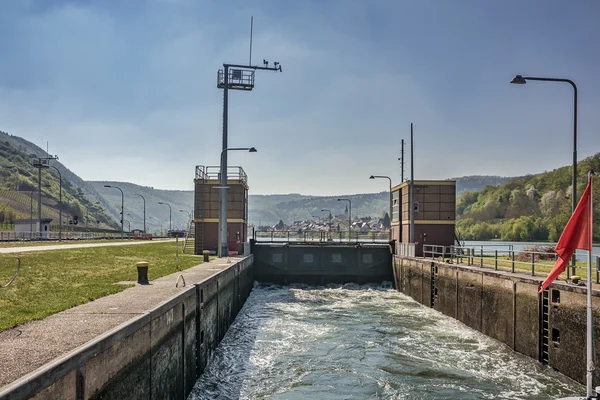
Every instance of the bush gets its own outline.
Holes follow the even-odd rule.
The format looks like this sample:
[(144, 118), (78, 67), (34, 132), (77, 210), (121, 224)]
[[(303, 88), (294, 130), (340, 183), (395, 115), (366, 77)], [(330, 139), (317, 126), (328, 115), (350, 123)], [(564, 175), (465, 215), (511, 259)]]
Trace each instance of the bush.
[[(530, 261), (533, 252), (535, 255), (535, 260), (541, 261), (542, 260), (549, 260), (551, 261), (555, 259), (555, 254), (554, 247), (546, 245), (544, 246), (535, 245), (530, 247), (527, 247), (520, 252), (515, 258), (516, 260), (521, 261)], [(538, 253), (545, 253), (543, 254), (537, 254)]]

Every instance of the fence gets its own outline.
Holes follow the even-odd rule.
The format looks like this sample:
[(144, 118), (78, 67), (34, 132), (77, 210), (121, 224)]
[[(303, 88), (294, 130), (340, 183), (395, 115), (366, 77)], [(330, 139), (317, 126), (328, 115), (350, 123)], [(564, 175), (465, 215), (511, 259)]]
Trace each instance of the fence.
[[(24, 232), (4, 231), (0, 231), (0, 242), (17, 241), (27, 241), (50, 240), (59, 240), (59, 233), (54, 231), (50, 232)], [(89, 240), (112, 239), (121, 239), (121, 232), (78, 232), (64, 231), (62, 234), (62, 240)], [(122, 235), (124, 239), (133, 239), (135, 234), (126, 232)]]
[(253, 230), (253, 239), (259, 242), (271, 242), (275, 243), (292, 242), (319, 242), (364, 243), (387, 243), (390, 239), (389, 231), (350, 232), (346, 231), (300, 231), (273, 231)]
[[(423, 258), (440, 258), (451, 263), (465, 263), (469, 266), (476, 266), (514, 273), (517, 272), (521, 273), (525, 272), (535, 276), (536, 272), (546, 274), (551, 270), (557, 258), (557, 254), (553, 252), (543, 252), (532, 250), (523, 250), (517, 253), (511, 245), (482, 245), (466, 247), (462, 246), (423, 245)], [(569, 266), (566, 270), (566, 278), (570, 279), (571, 275), (576, 276), (587, 277), (587, 260), (584, 265)], [(596, 268), (596, 283), (600, 283), (600, 255), (592, 255)]]

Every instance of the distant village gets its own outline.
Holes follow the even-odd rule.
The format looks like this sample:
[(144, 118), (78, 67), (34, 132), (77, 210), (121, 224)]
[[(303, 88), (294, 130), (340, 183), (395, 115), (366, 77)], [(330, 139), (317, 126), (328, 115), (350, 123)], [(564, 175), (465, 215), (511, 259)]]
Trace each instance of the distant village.
[[(276, 231), (313, 232), (317, 231), (326, 232), (340, 232), (347, 231), (348, 227), (348, 214), (343, 214), (334, 216), (330, 215), (323, 217), (313, 216), (313, 219), (294, 221), (289, 225), (280, 220), (277, 224), (271, 226), (267, 225), (256, 226), (255, 228), (260, 231)], [(365, 217), (352, 219), (351, 223), (352, 231), (368, 234), (370, 232), (379, 232), (388, 230), (390, 227), (390, 220), (387, 212), (384, 218)]]

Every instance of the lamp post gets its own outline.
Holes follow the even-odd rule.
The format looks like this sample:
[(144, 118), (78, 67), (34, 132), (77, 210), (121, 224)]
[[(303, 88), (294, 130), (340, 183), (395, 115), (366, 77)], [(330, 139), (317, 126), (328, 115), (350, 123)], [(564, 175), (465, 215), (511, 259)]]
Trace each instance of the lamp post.
[[(263, 60), (263, 67), (249, 65), (227, 64), (223, 63), (223, 70), (218, 70), (217, 81), (217, 87), (223, 89), (223, 117), (222, 140), (222, 147), (220, 171), (221, 177), (221, 186), (226, 188), (227, 178), (227, 156), (226, 152), (228, 148), (228, 92), (230, 89), (251, 91), (254, 87), (254, 77), (256, 70), (265, 70), (282, 72), (282, 68), (279, 62), (274, 62), (274, 67), (269, 67), (267, 60)], [(227, 222), (226, 215), (227, 211), (226, 196), (226, 189), (221, 189), (221, 211), (219, 217), (219, 238), (218, 257), (228, 256), (227, 229)], [(248, 63), (251, 64), (251, 57)]]
[(128, 223), (128, 232), (131, 232), (131, 225), (129, 220), (125, 220), (123, 221)]
[(172, 210), (171, 205), (165, 202), (158, 202), (158, 204), (165, 205), (167, 205), (169, 208), (169, 231), (173, 230), (172, 229)]
[(146, 204), (144, 196), (143, 196), (140, 194), (135, 194), (143, 199), (143, 228), (145, 234), (146, 232)]
[[(393, 210), (392, 207), (392, 181), (390, 177), (388, 176), (379, 176), (371, 175), (369, 179), (384, 178), (389, 180), (389, 214), (390, 224), (391, 225), (392, 215)], [(390, 225), (390, 230), (391, 228), (392, 227)]]
[[(521, 75), (516, 75), (511, 81), (512, 84), (525, 84), (527, 80), (569, 83), (573, 88), (574, 92), (574, 109), (573, 132), (573, 144), (572, 179), (572, 213), (575, 209), (577, 204), (577, 118), (577, 101), (578, 97), (576, 84), (570, 79), (537, 77), (525, 77)], [(576, 258), (574, 254), (571, 261), (573, 275), (575, 274)]]
[(228, 256), (227, 224), (227, 165), (226, 151), (240, 151), (257, 152), (256, 148), (252, 147), (248, 147), (246, 148), (224, 148), (221, 153), (220, 160), (220, 185), (218, 188), (221, 190), (220, 195), (219, 229), (218, 248), (218, 257), (223, 257)]
[(349, 213), (348, 224), (349, 222), (348, 231), (349, 235), (348, 236), (350, 242), (351, 226), (351, 201), (350, 199), (340, 198), (336, 200), (339, 201), (347, 201), (349, 204)]
[(164, 236), (163, 231), (163, 222), (167, 222), (167, 220), (161, 220), (161, 230), (160, 235), (163, 236)]
[(331, 221), (331, 210), (329, 209), (321, 209), (321, 212), (328, 212), (329, 214), (329, 221)]
[(122, 200), (121, 205), (121, 239), (123, 239), (124, 227), (124, 195), (122, 189), (118, 187), (109, 185), (104, 185), (104, 187), (110, 188), (114, 188), (118, 189), (121, 193)]
[(35, 189), (33, 189), (32, 191), (31, 189), (30, 206), (30, 239), (31, 241), (33, 230), (33, 194), (35, 191)]
[(54, 169), (55, 169), (59, 176), (59, 241), (63, 240), (62, 239), (62, 176), (59, 170), (54, 166), (50, 165), (48, 166)]

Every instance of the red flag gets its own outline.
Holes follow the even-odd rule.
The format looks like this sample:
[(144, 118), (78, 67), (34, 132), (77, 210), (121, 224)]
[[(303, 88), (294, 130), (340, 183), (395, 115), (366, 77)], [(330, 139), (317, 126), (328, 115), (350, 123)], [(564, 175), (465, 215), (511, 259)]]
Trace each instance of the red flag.
[(558, 258), (548, 276), (544, 281), (539, 292), (540, 293), (548, 287), (566, 268), (576, 249), (591, 250), (592, 244), (590, 232), (591, 226), (590, 211), (591, 201), (591, 180), (590, 180), (579, 202), (567, 224), (555, 248), (555, 252), (558, 254)]

